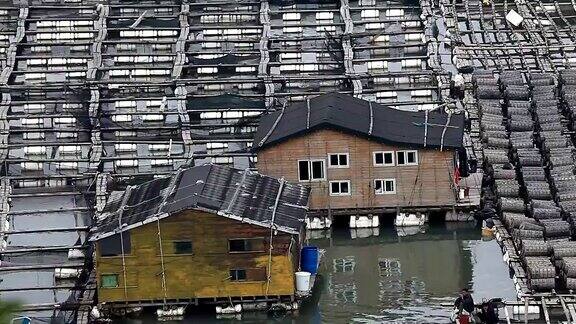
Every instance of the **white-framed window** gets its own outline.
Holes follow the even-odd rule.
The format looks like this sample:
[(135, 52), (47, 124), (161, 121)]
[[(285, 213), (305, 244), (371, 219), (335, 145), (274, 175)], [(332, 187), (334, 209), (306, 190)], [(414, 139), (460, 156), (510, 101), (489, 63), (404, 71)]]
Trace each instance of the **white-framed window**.
[(394, 151), (382, 151), (378, 152), (374, 152), (373, 155), (373, 162), (374, 166), (394, 166), (395, 164)]
[(332, 153), (328, 154), (328, 167), (331, 168), (348, 168), (349, 166), (349, 154), (347, 153)]
[(375, 193), (376, 195), (389, 194), (396, 194), (396, 180), (394, 179), (377, 179), (375, 180), (374, 181), (374, 187)]
[(330, 195), (333, 196), (346, 196), (351, 194), (350, 181), (348, 180), (339, 180), (335, 181), (330, 181)]
[(418, 165), (418, 152), (414, 150), (410, 151), (397, 151), (396, 154), (396, 161), (397, 165)]
[(322, 159), (316, 159), (312, 160), (298, 160), (298, 172), (300, 181), (318, 181), (325, 180), (325, 161)]

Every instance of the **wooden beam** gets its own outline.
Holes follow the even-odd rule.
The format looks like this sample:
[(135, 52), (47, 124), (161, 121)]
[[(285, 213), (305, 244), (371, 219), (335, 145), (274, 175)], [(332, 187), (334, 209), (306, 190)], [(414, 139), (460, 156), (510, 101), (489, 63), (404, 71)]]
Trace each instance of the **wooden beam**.
[(71, 263), (67, 264), (51, 264), (29, 265), (24, 265), (4, 266), (0, 267), (0, 272), (14, 271), (35, 270), (55, 269), (58, 268), (82, 268), (84, 265), (84, 263)]
[(542, 298), (541, 300), (543, 313), (545, 318), (546, 324), (550, 324), (550, 320), (548, 311), (546, 303), (545, 298)]
[(87, 249), (88, 247), (89, 246), (84, 246), (77, 245), (73, 246), (62, 246), (40, 247), (30, 247), (14, 249), (8, 249), (0, 252), (0, 255), (13, 254), (25, 253), (36, 252), (53, 252), (66, 251), (72, 249)]
[(507, 324), (511, 324), (511, 322), (507, 306), (504, 307), (504, 311), (506, 318), (506, 320)]
[(524, 323), (527, 324), (528, 324), (528, 317), (529, 305), (528, 298), (524, 297), (525, 312), (524, 315)]
[(572, 321), (576, 320), (576, 311), (574, 307), (575, 307), (574, 304), (568, 304), (567, 307), (572, 318)]
[(92, 288), (72, 285), (71, 285), (63, 285), (59, 286), (46, 286), (32, 287), (10, 288), (0, 288), (0, 292), (5, 292), (26, 291), (50, 290), (93, 290), (97, 289), (93, 287)]
[(67, 212), (78, 211), (90, 211), (91, 209), (87, 207), (75, 207), (73, 208), (49, 209), (39, 210), (33, 210), (13, 211), (8, 213), (8, 215), (28, 215), (32, 214), (49, 213)]
[(18, 230), (8, 231), (4, 232), (0, 231), (0, 234), (12, 235), (23, 234), (41, 233), (52, 232), (63, 232), (84, 231), (88, 231), (90, 227), (84, 226), (80, 227), (60, 228), (34, 229), (36, 230)]
[(563, 309), (567, 322), (567, 324), (571, 324), (572, 323), (571, 316), (568, 310), (565, 302), (562, 296), (560, 296), (558, 297)]

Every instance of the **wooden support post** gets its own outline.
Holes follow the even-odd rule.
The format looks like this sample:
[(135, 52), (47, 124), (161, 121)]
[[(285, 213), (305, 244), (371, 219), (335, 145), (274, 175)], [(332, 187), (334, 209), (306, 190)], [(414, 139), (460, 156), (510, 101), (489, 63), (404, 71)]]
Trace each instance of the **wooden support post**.
[(571, 316), (573, 323), (575, 319), (576, 321), (576, 311), (574, 304), (568, 304), (567, 307)]
[(571, 317), (564, 300), (561, 296), (558, 296), (559, 299), (563, 309), (565, 316), (566, 316), (567, 324), (571, 324), (572, 322)]
[(525, 310), (524, 319), (524, 323), (527, 324), (528, 324), (528, 313), (529, 307), (528, 298), (524, 297)]
[(547, 306), (544, 298), (541, 299), (543, 314), (544, 312), (544, 316), (546, 323), (546, 324), (550, 324), (550, 320), (548, 311)]
[(506, 318), (506, 320), (507, 324), (511, 324), (511, 322), (507, 306), (504, 306), (504, 311)]

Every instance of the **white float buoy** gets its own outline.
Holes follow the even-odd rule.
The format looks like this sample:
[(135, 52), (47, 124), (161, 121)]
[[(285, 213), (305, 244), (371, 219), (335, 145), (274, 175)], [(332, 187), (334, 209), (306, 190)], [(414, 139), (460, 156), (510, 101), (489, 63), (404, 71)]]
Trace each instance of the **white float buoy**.
[(427, 220), (427, 218), (425, 214), (419, 213), (398, 213), (395, 220), (395, 225), (398, 226), (421, 226), (425, 224)]
[(240, 304), (235, 304), (237, 305), (225, 307), (217, 306), (216, 307), (216, 313), (219, 314), (232, 314), (241, 313), (242, 311), (242, 305)]
[(85, 252), (79, 249), (69, 249), (68, 252), (68, 259), (81, 259), (85, 258)]
[(63, 268), (56, 268), (54, 274), (56, 279), (69, 279), (78, 278), (80, 275), (82, 271), (81, 269)]

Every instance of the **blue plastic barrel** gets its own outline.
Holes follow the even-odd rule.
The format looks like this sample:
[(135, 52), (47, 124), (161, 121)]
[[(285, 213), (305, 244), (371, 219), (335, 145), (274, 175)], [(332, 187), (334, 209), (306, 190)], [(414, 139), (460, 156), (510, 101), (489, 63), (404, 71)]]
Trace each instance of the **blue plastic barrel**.
[(318, 248), (314, 246), (307, 246), (302, 248), (301, 252), (301, 256), (300, 263), (301, 271), (309, 272), (309, 273), (313, 274), (317, 273), (318, 267), (318, 259), (319, 255)]

